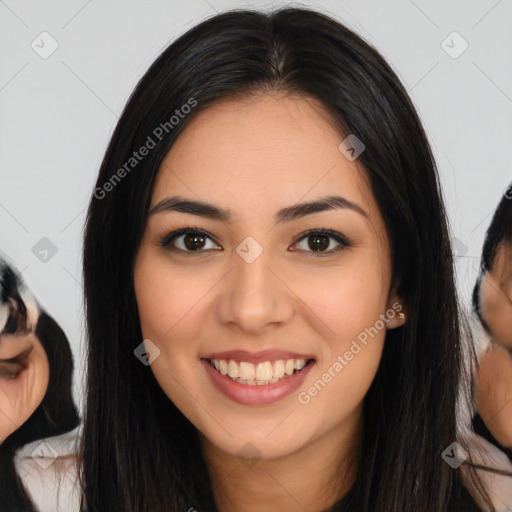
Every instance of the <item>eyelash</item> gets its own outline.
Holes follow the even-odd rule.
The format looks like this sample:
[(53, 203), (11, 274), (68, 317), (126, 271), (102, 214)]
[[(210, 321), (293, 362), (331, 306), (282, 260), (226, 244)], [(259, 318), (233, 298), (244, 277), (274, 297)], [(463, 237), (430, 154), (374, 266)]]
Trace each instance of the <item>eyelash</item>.
[[(340, 244), (337, 248), (326, 251), (302, 251), (311, 253), (315, 257), (321, 257), (325, 255), (331, 255), (340, 251), (347, 247), (351, 247), (352, 243), (350, 239), (338, 232), (326, 229), (318, 229), (316, 230), (310, 230), (300, 235), (294, 245), (309, 237), (314, 235), (321, 236), (326, 236), (333, 239)], [(172, 252), (181, 252), (187, 254), (200, 254), (208, 251), (208, 249), (202, 249), (195, 251), (191, 251), (173, 247), (171, 244), (180, 236), (188, 234), (194, 234), (202, 236), (215, 242), (211, 236), (204, 230), (196, 228), (182, 228), (166, 235), (161, 239), (159, 241), (159, 245)]]

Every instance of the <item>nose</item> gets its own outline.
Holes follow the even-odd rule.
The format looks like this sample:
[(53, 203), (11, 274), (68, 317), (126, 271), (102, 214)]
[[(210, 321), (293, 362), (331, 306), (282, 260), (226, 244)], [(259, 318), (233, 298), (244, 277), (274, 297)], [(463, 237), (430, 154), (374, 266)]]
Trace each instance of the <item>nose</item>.
[(219, 310), (220, 321), (225, 325), (236, 327), (247, 334), (257, 335), (289, 321), (294, 313), (293, 294), (285, 283), (270, 255), (265, 251), (250, 263), (237, 253), (233, 252), (233, 267), (226, 277), (221, 292)]

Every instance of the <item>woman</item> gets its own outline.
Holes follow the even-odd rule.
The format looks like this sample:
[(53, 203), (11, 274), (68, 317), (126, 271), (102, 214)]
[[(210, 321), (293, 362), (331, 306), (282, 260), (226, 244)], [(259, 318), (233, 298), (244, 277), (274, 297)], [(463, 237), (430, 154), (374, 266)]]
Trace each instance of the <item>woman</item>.
[(494, 510), (467, 459), (456, 464), (452, 444), (457, 438), (455, 408), (462, 363), (458, 312), (446, 218), (433, 157), (419, 118), (400, 81), (378, 52), (342, 24), (312, 10), (288, 8), (269, 14), (237, 10), (215, 16), (188, 31), (162, 53), (138, 84), (119, 121), (103, 161), (88, 212), (84, 244), (84, 293), (87, 311), (88, 373), (83, 445), (84, 511), (218, 510), (405, 511), (425, 512), (480, 510), (461, 480), (464, 466), (472, 493)]
[(481, 271), (473, 292), (473, 306), (484, 329), (484, 333), (488, 338), (488, 343), (479, 361), (479, 371), (477, 375), (475, 390), (475, 401), (478, 412), (473, 419), (475, 430), (486, 439), (508, 455), (512, 462), (512, 276), (512, 183), (504, 193), (493, 217), (485, 238), (481, 263)]
[(73, 444), (79, 419), (71, 394), (72, 371), (73, 367), (72, 356), (66, 336), (55, 320), (43, 310), (12, 265), (0, 257), (0, 512), (69, 511), (74, 505), (70, 499), (77, 493), (71, 477), (63, 481), (62, 493), (58, 494), (58, 488), (67, 470), (72, 478), (74, 461)]

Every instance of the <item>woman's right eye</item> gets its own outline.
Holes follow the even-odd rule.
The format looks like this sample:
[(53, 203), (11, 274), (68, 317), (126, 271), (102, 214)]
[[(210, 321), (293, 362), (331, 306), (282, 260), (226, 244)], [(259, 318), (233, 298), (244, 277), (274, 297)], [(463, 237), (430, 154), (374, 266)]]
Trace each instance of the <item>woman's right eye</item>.
[[(206, 232), (198, 229), (184, 228), (167, 234), (164, 238), (159, 241), (159, 244), (167, 250), (175, 252), (192, 253), (199, 253), (204, 252), (207, 250), (220, 250), (220, 249)], [(208, 239), (213, 243), (214, 247), (204, 249)]]

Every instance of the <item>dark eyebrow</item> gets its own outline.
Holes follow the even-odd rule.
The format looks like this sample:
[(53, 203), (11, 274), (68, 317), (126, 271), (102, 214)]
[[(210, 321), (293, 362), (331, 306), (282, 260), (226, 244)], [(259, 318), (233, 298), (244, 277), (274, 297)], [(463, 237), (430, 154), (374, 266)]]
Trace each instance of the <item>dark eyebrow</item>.
[[(311, 202), (300, 203), (279, 210), (275, 217), (276, 223), (288, 222), (311, 214), (328, 210), (339, 209), (348, 209), (356, 212), (366, 218), (368, 218), (367, 212), (354, 202), (340, 196), (326, 196)], [(229, 221), (231, 217), (230, 210), (220, 208), (210, 203), (199, 201), (185, 199), (179, 196), (172, 196), (162, 200), (149, 211), (149, 216), (157, 213), (173, 211), (205, 217), (221, 221)]]

